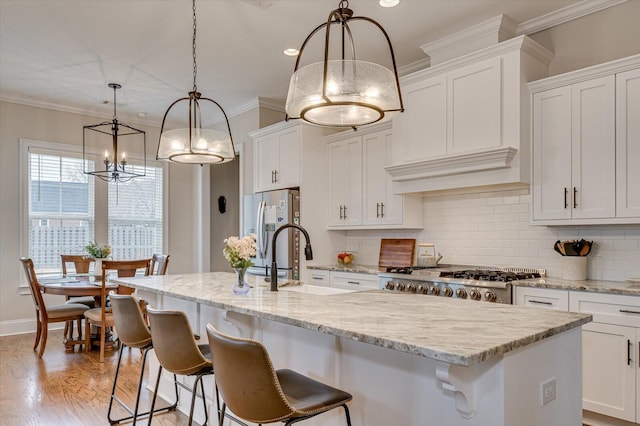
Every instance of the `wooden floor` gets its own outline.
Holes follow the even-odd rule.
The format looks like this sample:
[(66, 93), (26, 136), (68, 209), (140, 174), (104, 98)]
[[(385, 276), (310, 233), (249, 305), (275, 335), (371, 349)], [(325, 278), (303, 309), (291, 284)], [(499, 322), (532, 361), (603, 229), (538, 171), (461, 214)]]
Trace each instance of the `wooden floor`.
[[(0, 337), (0, 426), (55, 426), (69, 426), (108, 425), (107, 410), (118, 354), (117, 350), (107, 352), (105, 363), (100, 365), (98, 350), (85, 355), (77, 345), (75, 353), (66, 353), (62, 341), (62, 331), (50, 331), (44, 358), (39, 359), (33, 349), (35, 334)], [(140, 351), (125, 349), (119, 382), (124, 385), (117, 393), (128, 405), (133, 406), (142, 357)], [(188, 417), (176, 411), (154, 416), (152, 425), (186, 425)], [(143, 389), (142, 408), (146, 412), (150, 404), (151, 393)], [(114, 409), (116, 417), (123, 417), (126, 412)], [(156, 403), (165, 406), (166, 402), (160, 400)], [(145, 420), (136, 424), (147, 425)]]

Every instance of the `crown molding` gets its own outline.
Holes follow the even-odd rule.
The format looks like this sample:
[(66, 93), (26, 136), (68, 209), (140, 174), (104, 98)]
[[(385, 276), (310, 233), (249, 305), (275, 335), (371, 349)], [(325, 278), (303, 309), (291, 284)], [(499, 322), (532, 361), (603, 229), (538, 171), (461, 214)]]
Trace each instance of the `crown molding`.
[(407, 75), (420, 70), (430, 67), (431, 63), (431, 59), (432, 58), (428, 57), (423, 58), (398, 68), (398, 75), (401, 76)]
[(529, 35), (582, 17), (626, 2), (629, 0), (583, 0), (576, 3), (541, 16), (521, 23), (516, 27), (516, 35)]

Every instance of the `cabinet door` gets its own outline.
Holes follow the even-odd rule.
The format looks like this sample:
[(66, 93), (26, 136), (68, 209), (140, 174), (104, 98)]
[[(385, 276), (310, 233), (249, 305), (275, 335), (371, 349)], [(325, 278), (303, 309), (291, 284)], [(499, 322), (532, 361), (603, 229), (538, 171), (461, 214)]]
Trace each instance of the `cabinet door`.
[(502, 145), (501, 128), (502, 107), (501, 72), (501, 58), (496, 58), (463, 68), (448, 74), (447, 95), (447, 140), (447, 154), (466, 152), (485, 148), (496, 147)]
[(571, 175), (571, 87), (562, 87), (533, 94), (533, 216), (533, 220), (560, 219), (571, 219), (570, 199)]
[(392, 130), (383, 131), (363, 136), (363, 224), (402, 224), (402, 217), (403, 201), (402, 196), (393, 194), (391, 188), (392, 182), (391, 177), (384, 168), (391, 156), (392, 144)]
[(519, 287), (515, 287), (515, 301), (516, 305), (537, 307), (541, 308), (565, 311), (569, 311), (569, 293), (565, 290), (559, 290), (539, 288)]
[[(407, 87), (404, 94), (405, 112), (399, 115), (405, 120), (406, 135), (400, 143), (404, 144), (406, 149), (401, 155), (401, 162), (407, 162), (427, 158), (445, 155), (447, 147), (446, 133), (447, 129), (446, 110), (446, 76), (439, 76)], [(396, 122), (394, 121), (393, 128), (396, 133)]]
[(640, 157), (640, 68), (616, 75), (616, 169), (617, 176), (616, 201), (616, 217), (640, 217), (640, 169), (639, 165)]
[(572, 217), (576, 219), (591, 218), (615, 218), (615, 81), (615, 77), (612, 75), (572, 85), (572, 177), (571, 202), (573, 206)]
[(300, 171), (299, 167), (300, 161), (300, 134), (301, 130), (300, 126), (296, 126), (277, 133), (278, 146), (277, 147), (277, 154), (278, 158), (275, 176), (275, 185), (276, 189), (296, 187), (300, 185)]
[(636, 333), (636, 328), (600, 323), (590, 323), (583, 326), (582, 338), (583, 342), (583, 409), (633, 422), (636, 421), (636, 369), (634, 361), (634, 353)]
[(278, 139), (276, 133), (260, 137), (255, 139), (254, 160), (255, 168), (254, 191), (259, 192), (274, 189), (275, 183), (275, 172), (278, 166)]
[(362, 224), (362, 138), (358, 136), (347, 140), (333, 143), (329, 145), (329, 176), (330, 196), (328, 218), (329, 226), (336, 226), (357, 225)]

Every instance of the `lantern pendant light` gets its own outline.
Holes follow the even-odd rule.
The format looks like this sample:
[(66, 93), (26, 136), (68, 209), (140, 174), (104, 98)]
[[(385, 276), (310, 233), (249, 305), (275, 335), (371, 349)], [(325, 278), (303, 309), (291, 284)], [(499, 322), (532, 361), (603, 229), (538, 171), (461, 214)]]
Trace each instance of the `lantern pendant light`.
[[(287, 119), (301, 119), (312, 124), (331, 127), (351, 127), (355, 129), (359, 126), (371, 124), (390, 117), (392, 112), (404, 112), (394, 52), (388, 35), (382, 26), (374, 20), (366, 17), (353, 16), (353, 10), (349, 9), (349, 2), (344, 0), (339, 2), (339, 7), (330, 13), (326, 22), (315, 28), (307, 37), (301, 47), (290, 82), (286, 105)], [(393, 67), (393, 71), (379, 64), (356, 59), (353, 36), (349, 23), (355, 21), (363, 21), (376, 27), (386, 38)], [(307, 65), (301, 68), (299, 66), (305, 47), (312, 37), (325, 28), (324, 61)], [(341, 30), (341, 58), (329, 60), (330, 32), (332, 25), (339, 25)], [(350, 60), (344, 57), (349, 48), (351, 52)]]
[[(107, 86), (113, 89), (113, 120), (83, 127), (83, 153), (84, 173), (96, 176), (104, 181), (119, 183), (128, 181), (136, 177), (142, 177), (146, 175), (146, 132), (132, 127), (118, 121), (116, 111), (116, 90), (122, 88), (120, 84), (110, 82)], [(87, 156), (90, 155), (87, 151), (98, 147), (102, 149), (106, 147), (103, 161), (104, 169), (100, 170), (87, 170), (89, 163)], [(124, 150), (119, 151), (126, 140), (129, 151), (142, 153), (142, 166), (128, 166), (126, 154)], [(106, 139), (103, 135), (109, 135)]]
[[(193, 18), (193, 34), (192, 43), (193, 65), (193, 86), (192, 91), (188, 93), (188, 97), (181, 98), (173, 102), (165, 113), (162, 123), (156, 159), (167, 160), (178, 163), (203, 164), (219, 164), (235, 160), (235, 151), (228, 119), (226, 113), (216, 101), (205, 97), (197, 90), (196, 80), (197, 74), (196, 51), (196, 32), (197, 28), (195, 0), (192, 2)], [(169, 130), (165, 128), (167, 117), (173, 107), (181, 103), (183, 101), (188, 101), (188, 127)], [(226, 131), (222, 131), (204, 127), (201, 108), (213, 104), (221, 112), (226, 124)]]

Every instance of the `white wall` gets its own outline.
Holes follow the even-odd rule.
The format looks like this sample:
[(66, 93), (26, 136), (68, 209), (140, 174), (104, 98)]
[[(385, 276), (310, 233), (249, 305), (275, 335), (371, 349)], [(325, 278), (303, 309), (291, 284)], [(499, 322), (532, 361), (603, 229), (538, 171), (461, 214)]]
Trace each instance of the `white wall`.
[[(18, 286), (24, 275), (18, 257), (28, 254), (20, 248), (20, 211), (19, 207), (20, 191), (19, 138), (81, 146), (82, 142), (82, 126), (105, 121), (104, 117), (95, 117), (5, 102), (0, 102), (0, 334), (23, 323), (31, 325), (35, 324), (33, 302), (30, 295), (19, 295)], [(168, 191), (168, 241), (167, 252), (171, 254), (170, 273), (190, 272), (194, 270), (193, 208), (194, 200), (194, 166), (171, 164), (169, 168)], [(139, 127), (146, 132), (148, 158), (155, 158), (159, 129), (127, 121), (127, 123)], [(49, 303), (62, 303), (63, 299), (57, 296), (48, 297)]]

